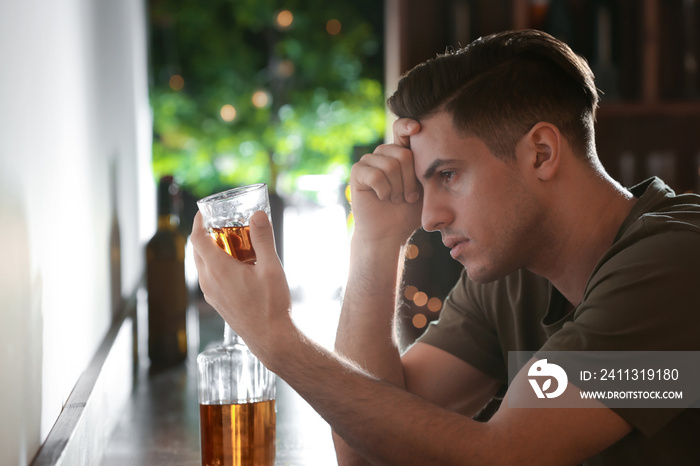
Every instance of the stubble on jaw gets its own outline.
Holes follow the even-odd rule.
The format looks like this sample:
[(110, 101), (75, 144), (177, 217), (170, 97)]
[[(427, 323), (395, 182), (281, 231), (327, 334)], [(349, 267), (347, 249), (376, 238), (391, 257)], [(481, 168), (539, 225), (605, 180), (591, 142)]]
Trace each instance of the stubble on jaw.
[(486, 238), (492, 245), (483, 248), (478, 239), (472, 239), (471, 247), (485, 257), (481, 266), (462, 257), (457, 259), (464, 267), (469, 278), (477, 283), (483, 284), (490, 283), (506, 276), (522, 268), (529, 269), (537, 263), (538, 257), (542, 256), (542, 248), (548, 248), (552, 239), (547, 227), (548, 223), (546, 208), (539, 199), (527, 190), (520, 181), (514, 178), (514, 186), (506, 194), (512, 201), (499, 217), (507, 219), (498, 226), (497, 238)]

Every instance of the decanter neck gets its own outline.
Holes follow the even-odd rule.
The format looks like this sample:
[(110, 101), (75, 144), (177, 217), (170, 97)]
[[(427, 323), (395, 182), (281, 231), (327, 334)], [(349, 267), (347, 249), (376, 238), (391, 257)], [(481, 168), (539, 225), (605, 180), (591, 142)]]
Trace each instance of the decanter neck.
[(235, 332), (228, 323), (225, 323), (224, 332), (223, 347), (231, 346), (237, 344), (243, 344), (242, 340)]

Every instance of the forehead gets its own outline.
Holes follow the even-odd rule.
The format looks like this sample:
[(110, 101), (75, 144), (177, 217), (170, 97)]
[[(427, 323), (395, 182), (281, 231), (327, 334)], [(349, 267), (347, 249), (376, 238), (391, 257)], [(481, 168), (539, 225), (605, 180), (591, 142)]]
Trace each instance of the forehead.
[(464, 135), (455, 129), (451, 115), (443, 111), (421, 121), (421, 128), (420, 132), (410, 137), (410, 143), (414, 158), (414, 167), (418, 178), (422, 179), (424, 173), (437, 162), (447, 160), (466, 163), (475, 156), (491, 154), (485, 144), (477, 137)]

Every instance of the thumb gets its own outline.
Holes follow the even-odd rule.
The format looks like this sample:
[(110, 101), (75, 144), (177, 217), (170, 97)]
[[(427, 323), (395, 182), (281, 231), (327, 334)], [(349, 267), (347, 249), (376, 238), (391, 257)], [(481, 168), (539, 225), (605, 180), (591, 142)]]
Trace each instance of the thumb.
[(250, 232), (252, 244), (256, 254), (256, 259), (257, 263), (268, 263), (269, 261), (277, 259), (277, 256), (272, 226), (266, 213), (262, 211), (257, 211), (252, 215), (250, 220), (251, 228)]

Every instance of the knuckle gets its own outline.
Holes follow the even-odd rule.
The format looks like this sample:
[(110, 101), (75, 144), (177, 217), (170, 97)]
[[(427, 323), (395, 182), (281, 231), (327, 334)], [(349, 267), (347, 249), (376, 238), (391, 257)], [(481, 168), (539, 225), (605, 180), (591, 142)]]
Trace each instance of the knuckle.
[(361, 174), (364, 168), (364, 164), (363, 163), (364, 155), (363, 158), (358, 162), (352, 165), (350, 174), (351, 178), (351, 179), (356, 178)]
[(369, 163), (371, 158), (373, 158), (374, 153), (365, 153), (360, 159), (360, 163), (364, 164), (368, 164)]
[(368, 155), (380, 155), (385, 152), (387, 152), (392, 145), (390, 144), (379, 144), (375, 149), (372, 154), (365, 154)]
[(376, 169), (369, 172), (367, 177), (370, 185), (374, 187), (379, 188), (386, 184), (386, 178), (382, 171)]

